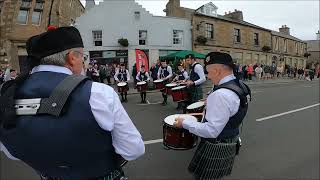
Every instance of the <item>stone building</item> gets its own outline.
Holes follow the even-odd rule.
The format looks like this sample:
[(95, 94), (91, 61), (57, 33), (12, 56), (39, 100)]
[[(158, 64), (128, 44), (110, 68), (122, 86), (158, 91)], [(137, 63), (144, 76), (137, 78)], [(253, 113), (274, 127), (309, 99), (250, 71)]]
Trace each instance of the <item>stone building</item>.
[(64, 26), (68, 26), (74, 23), (76, 18), (77, 17), (84, 13), (84, 7), (79, 0), (14, 0), (0, 0), (0, 68), (4, 68), (9, 62), (13, 68), (19, 71), (23, 72), (27, 71), (26, 60), (27, 52), (26, 54), (25, 44), (27, 39), (32, 36), (46, 31), (49, 24), (59, 27)]
[[(133, 66), (136, 61), (136, 50), (140, 50), (144, 51), (149, 61), (149, 65), (151, 65), (157, 61), (160, 56), (165, 56), (171, 53), (183, 50), (191, 50), (191, 21), (185, 18), (170, 17), (154, 16), (139, 4), (133, 0), (119, 1), (112, 1), (108, 0), (100, 3), (91, 8), (83, 15), (76, 20), (76, 26), (79, 30), (82, 36), (85, 48), (84, 49), (85, 53), (89, 54), (91, 59), (95, 60), (100, 64), (115, 64), (124, 63), (131, 72)], [(124, 46), (118, 43), (117, 41), (122, 38), (126, 39), (128, 42), (128, 46)]]
[[(245, 21), (244, 20), (242, 11), (236, 10), (233, 12), (229, 12), (222, 15), (217, 14), (217, 7), (211, 2), (204, 5), (195, 10), (180, 7), (180, 0), (169, 0), (165, 10), (167, 16), (190, 18), (192, 25), (192, 46), (193, 50), (205, 54), (211, 51), (221, 51), (229, 53), (237, 63), (244, 64), (248, 64), (261, 63), (270, 65), (273, 61), (278, 64), (286, 62), (292, 64), (296, 63), (298, 64), (305, 65), (306, 58), (304, 58), (305, 49), (306, 47), (304, 42), (288, 34), (285, 34), (280, 28), (280, 32), (276, 32), (253, 24)], [(286, 53), (278, 50), (283, 48), (281, 43), (285, 38), (287, 42), (288, 50)], [(298, 54), (293, 50), (292, 46), (298, 45)], [(274, 41), (278, 38), (278, 46), (276, 50)]]
[(306, 41), (307, 43), (307, 52), (311, 55), (308, 58), (307, 63), (319, 63), (320, 65), (320, 32), (319, 30), (316, 34), (316, 40), (310, 40)]

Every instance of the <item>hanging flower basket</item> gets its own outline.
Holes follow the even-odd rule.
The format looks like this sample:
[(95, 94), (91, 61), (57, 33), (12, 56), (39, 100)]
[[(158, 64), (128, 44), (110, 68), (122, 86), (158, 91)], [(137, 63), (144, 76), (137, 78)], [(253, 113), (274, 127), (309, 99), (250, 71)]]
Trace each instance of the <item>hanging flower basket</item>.
[(120, 38), (118, 41), (119, 44), (124, 47), (128, 47), (129, 43), (127, 39), (123, 38)]
[(267, 52), (271, 51), (271, 48), (268, 46), (263, 46), (262, 49), (262, 51)]
[(207, 42), (207, 38), (201, 35), (199, 36), (197, 36), (196, 41), (200, 44), (206, 44)]

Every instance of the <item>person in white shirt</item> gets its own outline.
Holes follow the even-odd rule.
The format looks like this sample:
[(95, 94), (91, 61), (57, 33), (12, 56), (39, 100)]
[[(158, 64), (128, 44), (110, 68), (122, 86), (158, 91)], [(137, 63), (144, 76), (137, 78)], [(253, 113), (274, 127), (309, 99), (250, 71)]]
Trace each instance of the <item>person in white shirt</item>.
[(256, 71), (256, 76), (258, 80), (261, 80), (262, 76), (263, 68), (262, 70), (260, 63), (257, 68), (256, 66), (255, 73)]
[[(199, 63), (196, 60), (193, 54), (190, 54), (186, 56), (186, 61), (191, 67), (190, 76), (188, 82), (187, 80), (189, 98), (188, 103), (187, 101), (186, 105), (189, 105), (203, 99), (203, 93), (201, 85), (206, 81), (206, 78), (204, 72), (203, 66)], [(184, 112), (186, 111), (184, 107)]]
[[(69, 78), (85, 78), (80, 75), (83, 70), (83, 63), (84, 59), (82, 38), (78, 30), (73, 27), (61, 27), (30, 38), (27, 43), (28, 60), (40, 65), (33, 68), (31, 74), (19, 85), (15, 94), (16, 99), (25, 99), (26, 103), (35, 103), (38, 98), (42, 99), (37, 112), (31, 111), (25, 114), (20, 114), (11, 119), (4, 119), (0, 117), (0, 149), (10, 158), (19, 159), (33, 168), (40, 175), (41, 179), (53, 179), (57, 180), (68, 179), (91, 179), (95, 180), (102, 179), (119, 179), (124, 175), (118, 160), (121, 157), (128, 161), (133, 161), (145, 153), (145, 147), (141, 135), (123, 107), (116, 92), (110, 86), (84, 79), (68, 96), (65, 91), (66, 87), (59, 89), (60, 83)], [(59, 97), (67, 96), (67, 101), (62, 107), (61, 114), (50, 114), (50, 110), (60, 109), (59, 99), (50, 103), (47, 112), (39, 115), (43, 105), (42, 101), (49, 101), (52, 92), (59, 92)], [(5, 113), (0, 110), (0, 116)], [(3, 88), (1, 92), (7, 92)]]
[[(176, 76), (173, 81), (179, 83), (186, 83), (189, 78), (188, 72), (184, 69), (182, 64), (178, 64), (178, 71)], [(182, 108), (186, 106), (185, 102), (178, 102), (178, 105), (176, 109), (179, 110), (184, 109)]]
[(121, 94), (122, 102), (128, 102), (127, 97), (127, 91), (129, 90), (128, 81), (130, 81), (130, 75), (128, 70), (126, 69), (124, 64), (120, 64), (120, 69), (115, 73), (114, 78), (117, 83), (124, 82), (126, 83), (126, 91), (124, 92), (119, 93)]
[(197, 179), (201, 179), (204, 177), (208, 177), (205, 179), (218, 179), (230, 174), (233, 166), (233, 160), (239, 147), (239, 127), (245, 117), (248, 108), (247, 95), (250, 95), (250, 91), (249, 87), (235, 77), (233, 73), (233, 64), (231, 56), (229, 54), (218, 52), (212, 52), (207, 55), (206, 64), (206, 68), (208, 72), (208, 78), (211, 80), (215, 87), (207, 99), (207, 103), (205, 116), (202, 122), (193, 121), (192, 119), (177, 118), (174, 127), (183, 128), (196, 135), (201, 137), (201, 141), (188, 169)]
[[(171, 66), (167, 65), (167, 64), (166, 60), (161, 60), (161, 66), (159, 67), (158, 74), (158, 79), (160, 79), (164, 80), (164, 85), (167, 85), (165, 84), (169, 83), (170, 78), (173, 76), (172, 71), (172, 70)], [(167, 93), (165, 88), (161, 90), (163, 98), (162, 106), (163, 104), (163, 106), (167, 105)]]
[[(139, 82), (144, 82), (142, 81), (146, 82), (145, 86), (148, 87), (148, 81), (150, 81), (150, 77), (148, 72), (145, 71), (145, 67), (146, 66), (142, 65), (139, 72), (136, 76), (136, 80)], [(146, 103), (146, 91), (147, 89), (143, 90), (140, 93), (141, 99), (141, 103)]]

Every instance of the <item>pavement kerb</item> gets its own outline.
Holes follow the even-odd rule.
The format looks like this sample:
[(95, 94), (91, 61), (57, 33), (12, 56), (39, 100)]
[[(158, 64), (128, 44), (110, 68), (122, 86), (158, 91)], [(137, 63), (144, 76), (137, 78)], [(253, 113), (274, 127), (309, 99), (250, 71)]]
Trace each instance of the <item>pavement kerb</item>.
[[(264, 82), (246, 82), (247, 85), (252, 86), (262, 85), (273, 84), (286, 84), (288, 83), (301, 82), (306, 80), (287, 80), (285, 81), (278, 81), (274, 82), (276, 81)], [(149, 94), (158, 93), (161, 91), (157, 90), (150, 90), (146, 92)], [(140, 94), (140, 92), (130, 92), (129, 90), (128, 95), (133, 95)], [(211, 86), (206, 85), (208, 86), (203, 86), (203, 89), (209, 89), (213, 87)], [(114, 87), (116, 92), (117, 92), (117, 91), (116, 87)], [(133, 90), (133, 87), (130, 87), (130, 89), (132, 88)]]

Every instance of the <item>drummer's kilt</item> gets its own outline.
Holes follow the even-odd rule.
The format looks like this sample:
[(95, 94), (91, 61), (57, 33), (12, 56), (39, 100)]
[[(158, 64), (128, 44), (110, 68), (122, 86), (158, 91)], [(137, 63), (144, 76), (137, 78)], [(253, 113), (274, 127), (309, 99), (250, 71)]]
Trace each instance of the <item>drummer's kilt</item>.
[(189, 172), (191, 172), (197, 180), (206, 180), (219, 179), (223, 177), (223, 176), (227, 176), (231, 174), (236, 154), (236, 144), (237, 138), (235, 139), (231, 139), (226, 142), (222, 143), (216, 143), (210, 142), (206, 140), (202, 140), (198, 147), (188, 168)]
[(198, 101), (202, 99), (203, 99), (203, 93), (201, 85), (199, 86), (189, 86), (188, 89), (189, 100), (190, 102), (189, 101), (190, 104)]

